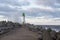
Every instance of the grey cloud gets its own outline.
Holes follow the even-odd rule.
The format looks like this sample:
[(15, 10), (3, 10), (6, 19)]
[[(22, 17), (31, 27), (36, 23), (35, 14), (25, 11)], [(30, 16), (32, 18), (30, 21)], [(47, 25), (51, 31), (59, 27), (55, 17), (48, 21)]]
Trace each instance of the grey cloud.
[(29, 2), (27, 1), (18, 2), (18, 0), (0, 0), (0, 3), (8, 4), (18, 6), (22, 6), (29, 5)]
[(49, 16), (49, 15), (53, 16), (53, 18), (59, 17), (60, 19), (60, 12), (56, 11), (54, 12), (46, 11), (41, 9), (35, 8), (31, 8), (33, 9), (29, 9), (33, 11), (30, 12), (29, 10), (27, 11), (24, 12), (29, 16), (35, 16), (33, 17), (40, 16)]
[(36, 4), (39, 5), (51, 6), (51, 7), (56, 8), (60, 8), (60, 5), (54, 5), (56, 4), (54, 3), (59, 3), (60, 4), (60, 0), (36, 0)]
[(8, 7), (0, 7), (0, 11), (10, 12), (17, 11)]
[[(17, 11), (17, 8), (11, 8), (9, 5), (5, 4), (3, 5), (2, 3), (0, 6), (0, 11), (7, 12), (13, 12)], [(14, 7), (14, 6), (13, 5), (13, 7)]]
[(41, 4), (49, 6), (54, 5), (54, 2), (55, 4), (56, 0), (37, 0), (36, 4), (37, 2), (37, 4)]
[(14, 5), (18, 5), (18, 2), (15, 0), (0, 0), (0, 3), (2, 3)]
[(57, 3), (60, 3), (60, 0), (57, 0)]
[[(11, 18), (13, 17), (15, 20), (15, 18), (18, 19), (17, 18), (22, 16), (22, 13), (25, 13), (27, 17), (28, 16), (37, 17), (37, 16), (41, 17), (42, 16), (49, 16), (49, 15), (53, 16), (53, 18), (59, 17), (60, 19), (60, 11), (54, 11), (54, 12), (47, 10), (45, 10), (37, 8), (31, 8), (26, 10), (22, 10), (16, 7), (14, 9), (8, 6), (8, 4), (14, 6), (12, 7), (16, 6), (20, 6), (18, 7), (25, 6), (29, 6), (31, 4), (27, 1), (18, 2), (17, 0), (0, 0), (1, 5), (0, 6), (0, 12), (4, 12), (2, 13), (0, 13), (0, 15), (3, 15), (8, 17)], [(41, 5), (50, 6), (53, 8), (54, 8), (57, 6), (53, 4), (57, 1), (55, 0), (44, 0), (46, 1), (42, 0), (37, 0), (36, 4), (37, 2), (37, 5)], [(4, 6), (2, 6), (2, 4), (7, 4)], [(56, 0), (58, 1), (60, 0)], [(17, 15), (16, 13), (17, 11)], [(57, 7), (58, 8), (58, 5)], [(19, 10), (18, 11), (18, 9), (19, 9)], [(16, 20), (16, 21), (17, 21), (18, 20)]]

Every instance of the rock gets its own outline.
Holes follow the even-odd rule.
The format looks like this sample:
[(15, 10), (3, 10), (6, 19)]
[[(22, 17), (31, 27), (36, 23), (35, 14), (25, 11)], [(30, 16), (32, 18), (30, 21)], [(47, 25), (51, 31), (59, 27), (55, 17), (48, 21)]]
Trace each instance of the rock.
[(50, 34), (53, 40), (56, 40), (57, 36), (56, 35), (56, 31), (51, 31)]
[(58, 32), (57, 35), (57, 39), (55, 40), (60, 40), (60, 32)]
[(52, 38), (49, 31), (45, 30), (43, 30), (43, 40), (52, 40)]

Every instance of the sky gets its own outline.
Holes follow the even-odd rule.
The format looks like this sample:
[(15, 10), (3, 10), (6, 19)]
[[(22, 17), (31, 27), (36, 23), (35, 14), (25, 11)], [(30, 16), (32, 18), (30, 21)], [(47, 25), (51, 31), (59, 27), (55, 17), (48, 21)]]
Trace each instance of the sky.
[(6, 21), (4, 20), (9, 21), (18, 22), (22, 23), (22, 13), (25, 13), (26, 17), (25, 21), (26, 19), (26, 23), (28, 23), (40, 25), (60, 25), (60, 0), (0, 0), (0, 21)]

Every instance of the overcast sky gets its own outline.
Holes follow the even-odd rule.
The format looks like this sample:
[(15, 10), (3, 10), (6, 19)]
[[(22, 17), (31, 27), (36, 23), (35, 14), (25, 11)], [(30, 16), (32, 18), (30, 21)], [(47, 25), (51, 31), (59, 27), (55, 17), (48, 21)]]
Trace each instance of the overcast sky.
[(51, 24), (49, 25), (60, 25), (60, 0), (0, 0), (0, 21), (5, 20), (7, 21), (20, 22), (22, 21), (22, 13), (25, 13), (26, 15), (26, 22), (29, 23), (36, 24), (47, 25)]

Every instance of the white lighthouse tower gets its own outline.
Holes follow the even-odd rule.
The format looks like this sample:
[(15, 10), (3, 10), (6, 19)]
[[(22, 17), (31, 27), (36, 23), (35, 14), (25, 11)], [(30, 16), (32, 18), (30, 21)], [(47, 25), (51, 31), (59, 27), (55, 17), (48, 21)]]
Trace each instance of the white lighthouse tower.
[(25, 25), (25, 13), (22, 14), (23, 18), (23, 25)]

